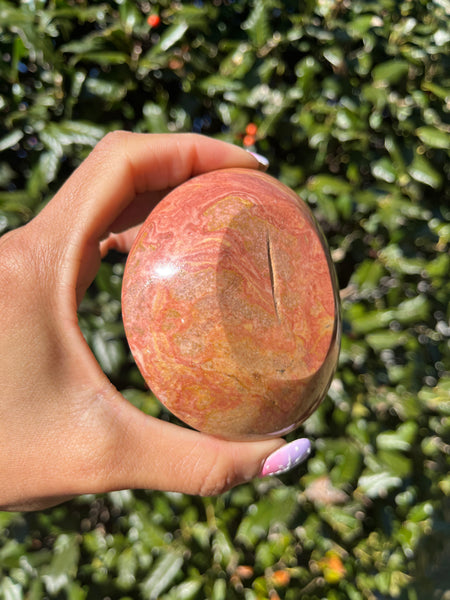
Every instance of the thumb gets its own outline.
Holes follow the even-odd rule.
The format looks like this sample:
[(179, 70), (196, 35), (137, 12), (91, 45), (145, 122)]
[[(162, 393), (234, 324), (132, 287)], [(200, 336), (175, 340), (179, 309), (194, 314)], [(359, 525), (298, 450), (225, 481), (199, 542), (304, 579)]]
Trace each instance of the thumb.
[(147, 416), (124, 399), (114, 416), (115, 425), (120, 433), (120, 442), (109, 445), (113, 453), (111, 457), (103, 491), (128, 488), (167, 490), (199, 495), (215, 495), (260, 475), (267, 458), (279, 448), (286, 448), (285, 441), (279, 438), (261, 441), (243, 442), (223, 440)]

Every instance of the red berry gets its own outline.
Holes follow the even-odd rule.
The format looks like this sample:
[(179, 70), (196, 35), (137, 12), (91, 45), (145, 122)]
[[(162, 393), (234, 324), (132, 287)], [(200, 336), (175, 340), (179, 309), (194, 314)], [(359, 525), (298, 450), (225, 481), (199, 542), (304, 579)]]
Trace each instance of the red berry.
[(152, 14), (148, 16), (147, 21), (148, 25), (153, 28), (153, 27), (157, 27), (160, 24), (161, 20), (158, 14)]
[(243, 139), (243, 145), (246, 146), (250, 146), (254, 145), (255, 141), (255, 137), (252, 135), (245, 135)]

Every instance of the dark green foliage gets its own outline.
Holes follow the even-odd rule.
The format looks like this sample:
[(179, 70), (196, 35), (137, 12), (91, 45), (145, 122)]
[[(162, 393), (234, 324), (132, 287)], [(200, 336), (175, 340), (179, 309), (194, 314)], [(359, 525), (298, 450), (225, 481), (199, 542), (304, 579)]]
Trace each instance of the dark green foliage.
[[(428, 600), (450, 598), (450, 483), (449, 244), (450, 240), (449, 155), (450, 145), (449, 0), (307, 0), (300, 2), (273, 0), (196, 2), (109, 0), (0, 0), (0, 233), (21, 225), (35, 214), (107, 131), (120, 128), (143, 132), (196, 131), (242, 144), (249, 122), (257, 125), (255, 149), (270, 158), (271, 172), (297, 191), (313, 208), (326, 233), (336, 265), (343, 298), (344, 332), (339, 370), (326, 400), (302, 430), (315, 441), (315, 451), (307, 465), (278, 479), (256, 481), (212, 500), (173, 494), (122, 491), (102, 497), (85, 496), (49, 511), (33, 514), (0, 514), (0, 599), (177, 599), (387, 599)], [(126, 348), (120, 316), (120, 291), (123, 259), (117, 255), (105, 262), (80, 311), (80, 325), (105, 371), (130, 400), (148, 413), (169, 418), (146, 391)], [(151, 30), (146, 20), (150, 13), (159, 13), (161, 24)]]

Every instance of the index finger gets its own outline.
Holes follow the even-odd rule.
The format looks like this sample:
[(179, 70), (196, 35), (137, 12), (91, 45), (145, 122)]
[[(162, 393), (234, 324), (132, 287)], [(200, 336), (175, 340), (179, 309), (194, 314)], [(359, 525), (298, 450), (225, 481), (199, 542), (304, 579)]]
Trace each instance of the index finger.
[(230, 167), (258, 168), (261, 164), (253, 155), (243, 149), (228, 143), (196, 134), (141, 134), (119, 131), (106, 135), (67, 181), (52, 200), (30, 224), (38, 235), (53, 250), (46, 255), (58, 256), (58, 265), (64, 266), (58, 275), (67, 290), (77, 289), (78, 302), (94, 277), (99, 265), (100, 257), (99, 241), (104, 239), (126, 210), (137, 197), (149, 198), (148, 213), (161, 197), (161, 191), (167, 191), (195, 175), (212, 170)]
[(138, 195), (170, 189), (195, 175), (212, 170), (230, 167), (258, 168), (258, 162), (255, 157), (241, 148), (212, 138), (194, 134), (139, 134), (121, 131), (109, 133), (100, 141), (88, 157), (73, 174), (41, 214), (41, 219), (50, 221), (52, 230), (64, 232), (64, 239), (71, 239), (77, 245), (100, 239), (108, 232), (110, 226), (132, 201)]

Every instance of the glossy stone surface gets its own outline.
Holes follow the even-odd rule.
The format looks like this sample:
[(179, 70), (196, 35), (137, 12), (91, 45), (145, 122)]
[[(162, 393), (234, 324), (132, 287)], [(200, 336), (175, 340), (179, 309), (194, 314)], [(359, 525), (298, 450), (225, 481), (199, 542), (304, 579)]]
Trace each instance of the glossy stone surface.
[(333, 267), (322, 235), (309, 209), (293, 191), (267, 174), (247, 169), (226, 169), (195, 177), (174, 190), (156, 206), (140, 230), (127, 262), (122, 295), (124, 325), (133, 356), (149, 387), (167, 408), (193, 428), (221, 437), (240, 439), (262, 438), (286, 433), (296, 427), (314, 411), (325, 395), (333, 375), (339, 351), (340, 333), (339, 302)]

